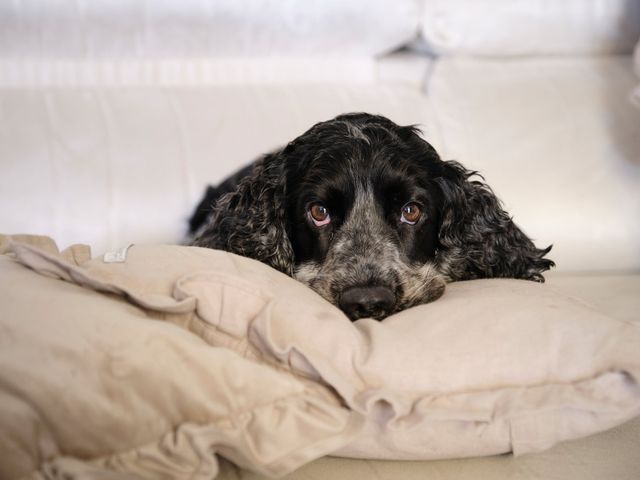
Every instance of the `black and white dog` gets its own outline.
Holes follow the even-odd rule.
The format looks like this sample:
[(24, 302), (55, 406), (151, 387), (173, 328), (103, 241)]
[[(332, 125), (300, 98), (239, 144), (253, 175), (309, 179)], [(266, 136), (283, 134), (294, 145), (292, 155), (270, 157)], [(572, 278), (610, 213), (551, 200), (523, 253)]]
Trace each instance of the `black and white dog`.
[(442, 161), (432, 146), (420, 137), (415, 126), (399, 126), (385, 117), (354, 112), (317, 124), (283, 148), (256, 161), (216, 187), (210, 187), (190, 221), (193, 245), (224, 250), (259, 260), (299, 280), (339, 307), (353, 320), (363, 317), (381, 318), (408, 307), (437, 299), (444, 292), (445, 282), (480, 278), (505, 277), (544, 281), (541, 273), (555, 264), (544, 257), (551, 248), (539, 249), (513, 222), (489, 187), (456, 161)]

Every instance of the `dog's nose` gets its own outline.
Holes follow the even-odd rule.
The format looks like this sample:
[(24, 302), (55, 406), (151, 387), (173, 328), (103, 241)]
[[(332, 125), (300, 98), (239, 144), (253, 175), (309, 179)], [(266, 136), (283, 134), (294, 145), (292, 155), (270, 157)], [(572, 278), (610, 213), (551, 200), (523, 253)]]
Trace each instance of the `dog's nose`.
[(344, 291), (340, 298), (339, 305), (342, 310), (349, 316), (351, 320), (355, 320), (359, 318), (372, 317), (380, 320), (389, 314), (393, 309), (396, 301), (394, 292), (386, 287), (378, 286), (372, 287), (352, 287)]

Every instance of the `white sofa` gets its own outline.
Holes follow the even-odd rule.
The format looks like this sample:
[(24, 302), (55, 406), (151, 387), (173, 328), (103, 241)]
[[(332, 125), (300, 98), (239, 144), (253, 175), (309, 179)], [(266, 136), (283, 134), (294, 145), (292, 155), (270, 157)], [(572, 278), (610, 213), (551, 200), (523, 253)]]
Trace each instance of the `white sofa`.
[[(445, 159), (455, 159), (482, 173), (520, 225), (540, 245), (555, 244), (550, 256), (558, 264), (547, 280), (613, 316), (640, 324), (640, 109), (632, 103), (632, 93), (639, 81), (634, 73), (632, 50), (640, 36), (640, 1), (633, 0), (509, 1), (505, 0), (305, 2), (304, 6), (272, 1), (101, 2), (90, 3), (7, 2), (0, 6), (0, 232), (49, 234), (62, 246), (78, 242), (89, 243), (96, 254), (132, 243), (178, 243), (184, 238), (187, 219), (208, 182), (213, 184), (262, 153), (287, 142), (317, 122), (350, 110), (384, 114), (400, 124), (421, 124), (425, 135)], [(397, 462), (322, 457), (286, 478), (382, 478), (635, 479), (640, 471), (640, 423), (637, 419), (614, 430), (522, 458), (500, 457), (430, 462)], [(259, 478), (225, 462), (219, 478)]]

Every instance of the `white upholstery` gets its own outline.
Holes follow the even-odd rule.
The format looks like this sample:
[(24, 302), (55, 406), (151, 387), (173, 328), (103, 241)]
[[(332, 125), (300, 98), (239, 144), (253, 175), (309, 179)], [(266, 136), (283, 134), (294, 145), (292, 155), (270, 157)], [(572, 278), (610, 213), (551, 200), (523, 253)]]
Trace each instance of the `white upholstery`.
[(418, 91), (388, 87), (320, 86), (283, 86), (263, 87), (238, 85), (217, 88), (75, 89), (0, 89), (0, 108), (3, 124), (0, 134), (0, 157), (3, 173), (0, 177), (0, 227), (4, 232), (49, 233), (62, 245), (80, 241), (91, 244), (96, 252), (117, 248), (125, 243), (179, 242), (186, 232), (186, 220), (202, 194), (207, 183), (215, 182), (264, 153), (286, 143), (318, 121), (352, 110), (364, 110), (384, 113), (400, 123), (424, 123), (422, 115), (428, 112), (426, 101)]
[(412, 39), (416, 34), (419, 22), (417, 0), (397, 0), (390, 2), (383, 0), (312, 0), (303, 2), (272, 0), (141, 0), (137, 1), (115, 0), (96, 0), (80, 2), (26, 0), (0, 3), (0, 56), (16, 59), (28, 58), (49, 59), (180, 58), (330, 54), (351, 55), (374, 55), (388, 52)]
[[(640, 112), (627, 99), (636, 82), (628, 56), (511, 60), (439, 59), (433, 66), (415, 54), (414, 69), (409, 57), (400, 57), (394, 69), (390, 60), (381, 61), (380, 72), (398, 72), (373, 85), (229, 85), (216, 87), (76, 88), (16, 88), (0, 90), (2, 165), (0, 215), (3, 231), (52, 234), (62, 245), (80, 241), (91, 244), (97, 252), (116, 248), (127, 242), (178, 242), (184, 237), (186, 221), (207, 183), (214, 183), (260, 155), (289, 141), (315, 123), (344, 112), (362, 110), (386, 115), (400, 124), (421, 124), (426, 137), (446, 159), (455, 159), (482, 173), (520, 226), (541, 245), (555, 244), (552, 256), (560, 270), (584, 271), (640, 268), (640, 225), (636, 220), (640, 211)], [(423, 80), (426, 96), (413, 86)]]
[(640, 2), (635, 0), (506, 0), (423, 0), (421, 32), (427, 49), (440, 54), (496, 56), (534, 55), (563, 55), (629, 53), (640, 35)]

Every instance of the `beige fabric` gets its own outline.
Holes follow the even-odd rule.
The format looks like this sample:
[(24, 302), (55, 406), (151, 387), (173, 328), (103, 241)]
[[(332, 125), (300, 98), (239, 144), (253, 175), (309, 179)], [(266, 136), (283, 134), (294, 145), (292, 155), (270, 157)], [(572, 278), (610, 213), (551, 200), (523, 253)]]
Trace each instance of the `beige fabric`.
[[(160, 307), (146, 311), (112, 295), (105, 295), (48, 277), (61, 273), (55, 262), (73, 268), (61, 255), (46, 255), (40, 250), (27, 250), (34, 255), (30, 265), (48, 276), (39, 275), (5, 256), (0, 258), (0, 301), (2, 305), (0, 355), (0, 478), (14, 479), (42, 466), (42, 471), (33, 478), (103, 478), (105, 468), (146, 478), (211, 479), (218, 470), (214, 453), (220, 453), (236, 463), (268, 475), (281, 475), (312, 459), (331, 452), (349, 440), (360, 420), (339, 405), (334, 396), (318, 385), (306, 383), (285, 372), (244, 359), (229, 348), (213, 348), (197, 336), (173, 324), (192, 318), (193, 303), (172, 302), (159, 294), (144, 299)], [(82, 282), (84, 278), (78, 269), (76, 280)], [(105, 283), (104, 290), (118, 291)]]
[[(637, 452), (640, 441), (640, 417), (614, 429), (581, 439), (563, 443), (545, 452), (517, 457), (506, 455), (418, 462), (414, 461), (360, 460), (328, 456), (314, 461), (285, 476), (282, 480), (352, 480), (356, 479), (377, 480), (589, 480), (637, 480), (640, 472), (640, 457)], [(239, 468), (228, 462), (222, 462), (218, 480), (264, 480), (268, 477)]]
[[(4, 476), (26, 474), (47, 459), (41, 471), (91, 479), (91, 469), (108, 467), (150, 478), (215, 476), (214, 450), (247, 468), (267, 474), (281, 474), (326, 453), (373, 458), (444, 458), (542, 450), (562, 440), (584, 436), (619, 424), (640, 413), (640, 356), (638, 327), (604, 316), (544, 285), (508, 279), (453, 283), (441, 300), (397, 314), (380, 323), (367, 319), (351, 324), (339, 310), (302, 285), (260, 263), (223, 252), (179, 246), (132, 246), (123, 263), (106, 263), (100, 258), (72, 263), (60, 255), (15, 242), (9, 246), (15, 258), (2, 257), (0, 294), (5, 310), (0, 358), (3, 400), (0, 430), (7, 433), (0, 442)], [(64, 281), (40, 276), (16, 263)]]
[(27, 234), (6, 236), (0, 234), (0, 254), (11, 254), (12, 250), (11, 243), (26, 243), (31, 246), (36, 247), (45, 252), (60, 256), (66, 260), (77, 265), (84, 263), (91, 259), (91, 251), (89, 246), (80, 244), (73, 245), (59, 253), (56, 242), (51, 238), (46, 236), (32, 235)]
[(636, 272), (620, 272), (581, 274), (566, 274), (555, 272), (551, 272), (546, 275), (546, 283), (565, 295), (572, 296), (577, 298), (584, 299), (599, 310), (613, 317), (640, 325), (640, 271)]

